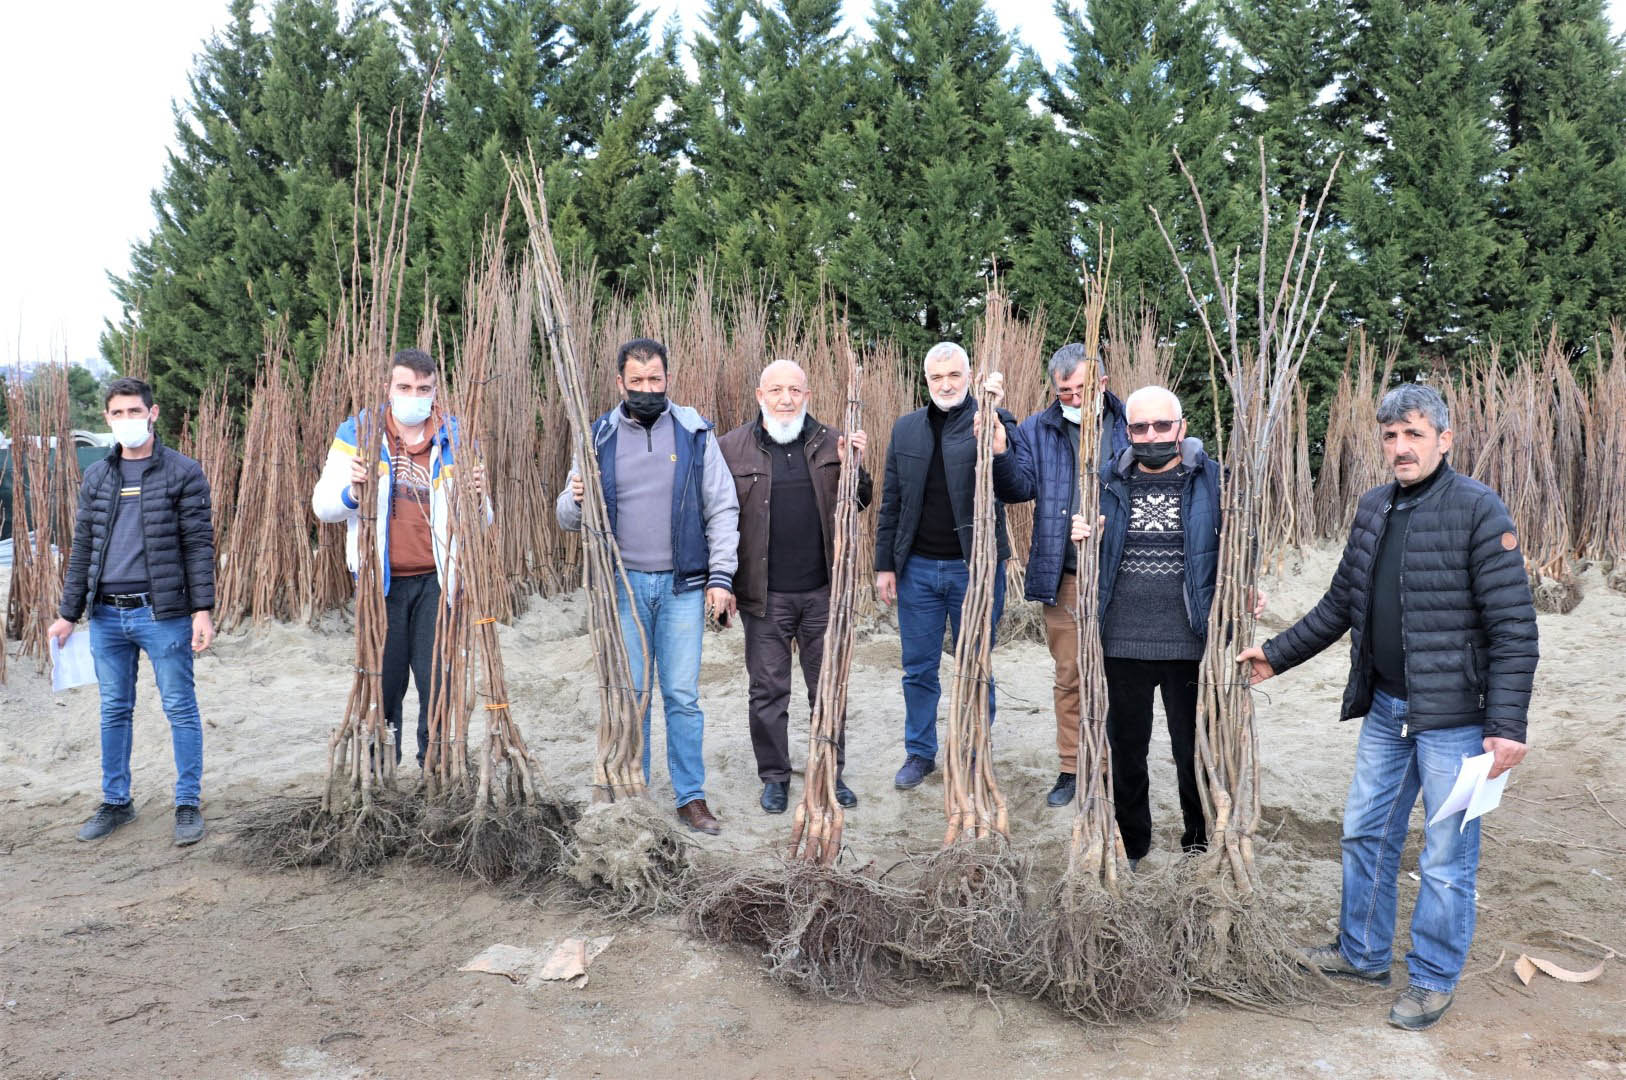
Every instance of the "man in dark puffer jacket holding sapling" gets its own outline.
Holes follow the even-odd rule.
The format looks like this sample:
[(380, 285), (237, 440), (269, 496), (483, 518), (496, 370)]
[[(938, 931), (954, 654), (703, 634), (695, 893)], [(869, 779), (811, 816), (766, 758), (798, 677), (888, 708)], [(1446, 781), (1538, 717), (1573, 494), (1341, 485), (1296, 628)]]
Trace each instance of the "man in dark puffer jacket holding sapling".
[(1396, 480), (1362, 496), (1345, 550), (1330, 587), (1317, 606), (1282, 634), (1240, 654), (1257, 682), (1304, 662), (1350, 632), (1352, 665), (1340, 718), (1364, 717), (1344, 819), (1342, 905), (1338, 940), (1306, 951), (1306, 964), (1332, 974), (1389, 985), (1397, 901), (1397, 875), (1409, 817), (1420, 790), (1426, 812), (1420, 888), (1411, 923), (1410, 984), (1391, 1009), (1390, 1024), (1412, 1030), (1430, 1027), (1449, 1006), (1473, 937), (1481, 822), (1457, 812), (1433, 823), (1467, 756), (1492, 753), (1491, 778), (1516, 766), (1526, 753), (1526, 719), (1538, 655), (1536, 618), (1514, 524), (1499, 497), (1483, 484), (1453, 471), (1445, 459), (1452, 442), (1448, 411), (1437, 391), (1412, 383), (1386, 393), (1378, 409), (1383, 452)]

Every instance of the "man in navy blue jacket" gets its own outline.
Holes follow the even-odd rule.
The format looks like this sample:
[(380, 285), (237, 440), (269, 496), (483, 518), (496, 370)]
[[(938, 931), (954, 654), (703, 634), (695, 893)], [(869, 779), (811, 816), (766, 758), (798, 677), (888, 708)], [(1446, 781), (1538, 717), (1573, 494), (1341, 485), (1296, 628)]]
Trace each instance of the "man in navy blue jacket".
[(996, 432), (993, 477), (996, 496), (1004, 503), (1036, 502), (1025, 582), (1025, 599), (1043, 604), (1047, 640), (1055, 663), (1054, 700), (1060, 773), (1046, 801), (1055, 808), (1070, 803), (1075, 793), (1080, 701), (1077, 656), (1078, 635), (1072, 609), (1077, 601), (1076, 550), (1070, 539), (1069, 521), (1078, 508), (1081, 410), (1099, 387), (1103, 395), (1102, 462), (1110, 462), (1129, 445), (1123, 403), (1106, 389), (1107, 379), (1097, 358), (1089, 356), (1081, 343), (1071, 343), (1057, 350), (1049, 360), (1049, 372), (1056, 398), (1050, 405), (1007, 432)]

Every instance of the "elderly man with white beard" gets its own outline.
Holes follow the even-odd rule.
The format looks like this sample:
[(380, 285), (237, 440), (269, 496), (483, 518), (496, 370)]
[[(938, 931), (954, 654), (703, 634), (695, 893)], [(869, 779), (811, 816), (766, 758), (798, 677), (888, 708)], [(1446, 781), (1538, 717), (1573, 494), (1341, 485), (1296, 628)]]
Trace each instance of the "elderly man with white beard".
[[(968, 586), (975, 500), (976, 402), (969, 394), (971, 379), (969, 357), (960, 345), (944, 341), (929, 349), (922, 364), (930, 400), (927, 406), (902, 416), (894, 425), (887, 454), (884, 490), (878, 520), (875, 555), (876, 593), (883, 604), (897, 601), (905, 706), (905, 761), (894, 779), (896, 789), (917, 788), (935, 768), (937, 711), (940, 697), (939, 669), (946, 625), (951, 625), (957, 641), (963, 600)], [(1005, 594), (1005, 561), (1010, 555), (1003, 504), (995, 500), (995, 517), (998, 565), (994, 585), (993, 624), (1000, 622)], [(996, 372), (988, 377), (988, 390), (1002, 393), (1002, 376)], [(993, 723), (995, 687), (989, 683), (989, 722)], [(1001, 422), (1015, 426), (1015, 417), (997, 409)]]
[[(734, 478), (739, 504), (739, 566), (734, 579), (735, 604), (742, 617), (749, 682), (749, 730), (763, 788), (760, 803), (765, 813), (783, 813), (788, 806), (791, 771), (788, 724), (793, 642), (798, 651), (810, 706), (815, 702), (830, 604), (830, 579), (834, 554), (833, 522), (841, 466), (849, 446), (862, 457), (867, 437), (859, 430), (849, 438), (808, 415), (809, 386), (805, 372), (794, 361), (778, 360), (765, 367), (756, 390), (759, 416), (718, 439), (718, 446)], [(837, 800), (845, 807), (856, 806), (857, 798), (839, 774), (845, 759), (844, 735), (838, 746)], [(870, 503), (872, 478), (860, 467), (858, 497), (860, 511)]]

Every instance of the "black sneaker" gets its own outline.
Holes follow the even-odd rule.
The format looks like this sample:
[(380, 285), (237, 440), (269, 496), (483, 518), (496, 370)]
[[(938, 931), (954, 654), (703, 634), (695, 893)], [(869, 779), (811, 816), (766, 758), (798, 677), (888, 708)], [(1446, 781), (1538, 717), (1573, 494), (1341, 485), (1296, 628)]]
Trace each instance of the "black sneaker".
[(136, 818), (136, 813), (132, 802), (121, 804), (104, 803), (83, 825), (77, 835), (79, 841), (89, 841), (101, 838)]
[(199, 807), (191, 805), (178, 805), (175, 810), (174, 845), (180, 847), (197, 843), (203, 837), (205, 830), (204, 821)]
[(835, 794), (837, 802), (844, 808), (854, 808), (858, 803), (858, 798), (842, 778), (838, 777), (835, 783)]
[(1299, 948), (1300, 964), (1330, 976), (1350, 978), (1386, 987), (1392, 983), (1389, 969), (1370, 971), (1357, 968), (1343, 954), (1337, 940), (1328, 945)]
[(1054, 808), (1066, 806), (1074, 800), (1076, 789), (1076, 773), (1061, 772), (1047, 796), (1047, 805)]
[(788, 803), (788, 781), (779, 781), (777, 782), (765, 782), (760, 799), (761, 808), (768, 814), (778, 814), (786, 811)]

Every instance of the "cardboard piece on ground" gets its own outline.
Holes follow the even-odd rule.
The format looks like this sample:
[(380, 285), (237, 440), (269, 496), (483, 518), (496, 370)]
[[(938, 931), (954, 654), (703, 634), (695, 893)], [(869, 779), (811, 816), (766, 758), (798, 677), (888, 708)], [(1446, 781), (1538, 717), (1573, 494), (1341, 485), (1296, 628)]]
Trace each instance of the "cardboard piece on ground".
[(523, 948), (499, 943), (491, 945), (462, 966), (459, 971), (499, 975), (532, 988), (543, 981), (564, 981), (579, 989), (587, 984), (589, 965), (613, 942), (613, 934), (593, 939), (573, 938), (560, 942), (551, 949)]
[(1524, 985), (1528, 986), (1537, 970), (1563, 982), (1574, 984), (1586, 983), (1597, 979), (1604, 971), (1607, 959), (1601, 960), (1594, 968), (1584, 972), (1578, 972), (1564, 968), (1550, 961), (1521, 954), (1515, 963), (1514, 972)]
[(538, 964), (539, 958), (536, 950), (524, 949), (500, 943), (490, 946), (461, 967), (459, 971), (493, 974), (503, 976), (516, 983), (525, 981)]
[(532, 981), (565, 981), (575, 988), (580, 989), (586, 986), (588, 981), (587, 969), (594, 959), (606, 949), (613, 940), (613, 935), (593, 939), (571, 938), (559, 943), (541, 966)]

